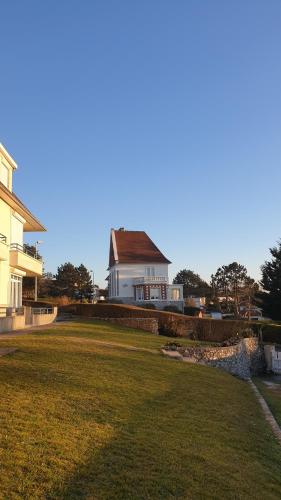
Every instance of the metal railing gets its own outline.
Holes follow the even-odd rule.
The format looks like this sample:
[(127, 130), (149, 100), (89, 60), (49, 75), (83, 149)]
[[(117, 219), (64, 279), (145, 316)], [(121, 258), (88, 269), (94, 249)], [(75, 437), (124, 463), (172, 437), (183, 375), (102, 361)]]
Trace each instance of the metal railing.
[(37, 307), (39, 308), (32, 308), (32, 314), (37, 315), (49, 314), (53, 314), (54, 312), (54, 310), (51, 306), (50, 308), (46, 307), (41, 307), (43, 308)]
[(141, 276), (143, 277), (134, 278), (134, 284), (151, 283), (163, 283), (167, 284), (168, 282), (168, 277), (160, 276)]
[(17, 243), (11, 243), (10, 248), (10, 250), (14, 251), (18, 251), (22, 252), (35, 259), (41, 261), (42, 259), (41, 257), (36, 254), (36, 252), (34, 253), (30, 251), (23, 245), (21, 245)]
[(14, 316), (20, 316), (24, 315), (24, 307), (17, 307), (1, 306), (0, 309), (0, 318), (4, 318)]
[(5, 243), (6, 245), (7, 241), (7, 237), (1, 233), (0, 234), (0, 242)]

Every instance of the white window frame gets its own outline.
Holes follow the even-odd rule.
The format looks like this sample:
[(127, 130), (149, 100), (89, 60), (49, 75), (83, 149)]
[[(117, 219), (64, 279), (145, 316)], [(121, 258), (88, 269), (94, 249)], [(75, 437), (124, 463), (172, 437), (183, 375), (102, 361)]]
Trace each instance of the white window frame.
[[(162, 298), (161, 292), (161, 288), (160, 287), (156, 287), (156, 286), (154, 287), (150, 287), (150, 300), (161, 300)], [(152, 290), (158, 290), (159, 293), (159, 297), (153, 297)]]
[(155, 277), (155, 267), (154, 267), (148, 266), (150, 267), (146, 267), (145, 270), (145, 276), (148, 277)]
[(13, 307), (17, 308), (22, 306), (22, 276), (14, 275), (16, 274), (11, 274), (10, 277), (10, 306)]

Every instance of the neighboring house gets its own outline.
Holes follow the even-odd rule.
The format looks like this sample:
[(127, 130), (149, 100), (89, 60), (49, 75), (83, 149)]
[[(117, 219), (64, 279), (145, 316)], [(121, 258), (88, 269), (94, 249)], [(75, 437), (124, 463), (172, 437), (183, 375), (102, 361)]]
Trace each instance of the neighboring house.
[(22, 280), (24, 276), (42, 276), (42, 260), (38, 259), (36, 255), (31, 255), (25, 251), (23, 240), (23, 232), (32, 232), (45, 231), (45, 228), (25, 206), (13, 192), (12, 187), (13, 174), (17, 168), (16, 163), (3, 146), (0, 143), (0, 308), (2, 312), (1, 316), (5, 315), (6, 308), (19, 308), (22, 304)]
[(176, 306), (182, 311), (184, 306), (183, 295), (183, 285), (173, 285), (169, 284), (168, 267), (171, 262), (164, 256), (144, 231), (128, 231), (121, 227), (119, 230), (112, 229), (110, 239), (109, 267), (108, 286), (108, 296), (109, 300), (119, 300), (125, 303), (139, 305), (142, 303), (153, 302), (157, 308), (162, 309), (166, 306), (171, 305)]
[(200, 309), (204, 308), (206, 304), (206, 299), (207, 298), (194, 295), (188, 295), (185, 300), (185, 302), (186, 306), (199, 308)]

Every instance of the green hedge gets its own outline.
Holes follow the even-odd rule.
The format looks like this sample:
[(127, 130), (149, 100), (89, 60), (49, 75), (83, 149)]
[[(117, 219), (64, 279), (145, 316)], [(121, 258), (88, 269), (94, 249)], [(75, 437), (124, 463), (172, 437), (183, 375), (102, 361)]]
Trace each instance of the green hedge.
[(269, 323), (266, 323), (262, 325), (262, 338), (264, 342), (281, 344), (281, 325)]
[(26, 300), (22, 300), (23, 306), (37, 308), (49, 308), (54, 306), (54, 304), (42, 301)]
[(156, 318), (159, 322), (159, 333), (176, 337), (187, 337), (197, 340), (217, 342), (221, 342), (238, 335), (244, 336), (243, 331), (250, 327), (254, 330), (254, 334), (258, 334), (261, 325), (256, 323), (251, 323), (241, 320), (213, 320), (215, 319), (193, 317), (175, 313), (156, 310), (151, 310), (128, 305), (114, 304), (74, 304), (67, 306), (60, 307), (60, 311), (71, 312), (77, 315), (85, 317), (109, 317)]

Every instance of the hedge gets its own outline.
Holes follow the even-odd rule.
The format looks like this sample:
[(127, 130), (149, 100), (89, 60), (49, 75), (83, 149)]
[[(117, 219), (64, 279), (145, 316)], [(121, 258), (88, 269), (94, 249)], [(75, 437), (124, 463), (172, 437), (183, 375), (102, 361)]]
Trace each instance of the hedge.
[(24, 306), (36, 308), (49, 308), (54, 306), (54, 304), (47, 302), (42, 301), (26, 300), (22, 300), (23, 306)]
[[(98, 318), (109, 317), (154, 318), (158, 319), (159, 325), (159, 333), (176, 337), (187, 337), (197, 340), (216, 342), (221, 342), (233, 337), (239, 336), (243, 337), (246, 333), (242, 333), (250, 327), (257, 336), (261, 328), (264, 329), (264, 340), (269, 341), (271, 333), (266, 331), (266, 325), (259, 323), (250, 322), (243, 320), (217, 320), (209, 318), (199, 318), (176, 313), (156, 310), (151, 310), (123, 304), (74, 304), (61, 307), (60, 310), (66, 312), (72, 312), (73, 314), (85, 317), (100, 317)], [(279, 337), (281, 343), (281, 326), (279, 329)], [(278, 332), (274, 330), (275, 337), (278, 338)]]

